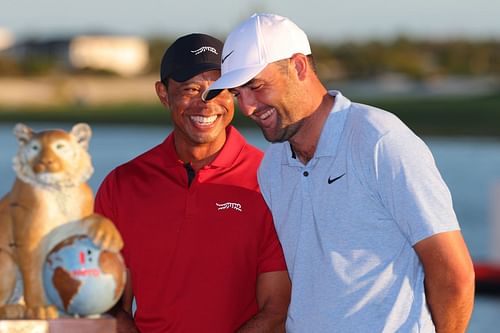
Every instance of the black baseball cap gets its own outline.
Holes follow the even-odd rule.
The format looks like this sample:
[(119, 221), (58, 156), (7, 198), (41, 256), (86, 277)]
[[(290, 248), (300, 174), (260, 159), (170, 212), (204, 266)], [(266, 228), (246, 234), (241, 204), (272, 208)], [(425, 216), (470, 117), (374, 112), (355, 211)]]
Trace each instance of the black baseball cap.
[(161, 81), (165, 83), (171, 78), (178, 82), (183, 82), (200, 73), (211, 70), (220, 70), (223, 44), (220, 40), (208, 35), (199, 33), (195, 33), (183, 36), (174, 41), (166, 51), (162, 59), (161, 64), (160, 75)]

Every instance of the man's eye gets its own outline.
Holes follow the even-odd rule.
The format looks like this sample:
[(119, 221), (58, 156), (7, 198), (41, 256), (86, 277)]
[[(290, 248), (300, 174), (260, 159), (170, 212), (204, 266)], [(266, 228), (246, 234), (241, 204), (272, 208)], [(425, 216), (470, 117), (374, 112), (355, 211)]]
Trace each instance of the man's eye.
[(250, 89), (253, 90), (258, 90), (263, 87), (263, 84), (257, 84), (259, 85), (254, 85), (250, 86)]
[(229, 91), (232, 95), (233, 97), (237, 97), (239, 96), (239, 92), (235, 90), (229, 90)]
[(187, 87), (182, 90), (186, 93), (195, 93), (199, 92), (199, 88), (191, 87)]

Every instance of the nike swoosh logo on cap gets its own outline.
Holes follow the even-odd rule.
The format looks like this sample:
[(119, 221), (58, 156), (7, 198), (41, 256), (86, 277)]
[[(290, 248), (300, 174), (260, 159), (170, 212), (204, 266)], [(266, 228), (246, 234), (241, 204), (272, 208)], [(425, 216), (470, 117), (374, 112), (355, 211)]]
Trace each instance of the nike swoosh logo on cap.
[(228, 57), (235, 51), (233, 49), (232, 51), (222, 58), (221, 64), (222, 63), (223, 64)]
[(332, 179), (329, 177), (328, 180), (328, 184), (331, 184), (341, 178), (345, 175), (345, 173), (341, 175)]

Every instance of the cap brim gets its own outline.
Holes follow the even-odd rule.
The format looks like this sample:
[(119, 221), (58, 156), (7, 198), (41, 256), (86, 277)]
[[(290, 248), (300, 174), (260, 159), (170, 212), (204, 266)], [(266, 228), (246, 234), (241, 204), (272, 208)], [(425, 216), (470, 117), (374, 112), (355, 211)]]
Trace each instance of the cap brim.
[(243, 85), (252, 79), (258, 74), (265, 68), (267, 64), (260, 65), (231, 71), (224, 74), (204, 91), (202, 95), (202, 100), (207, 101), (215, 97), (222, 91), (225, 89), (229, 89), (237, 87)]
[(182, 82), (186, 81), (195, 76), (203, 72), (211, 70), (220, 70), (220, 64), (210, 63), (202, 63), (200, 64), (192, 65), (187, 68), (182, 69), (175, 72), (169, 77), (178, 82)]

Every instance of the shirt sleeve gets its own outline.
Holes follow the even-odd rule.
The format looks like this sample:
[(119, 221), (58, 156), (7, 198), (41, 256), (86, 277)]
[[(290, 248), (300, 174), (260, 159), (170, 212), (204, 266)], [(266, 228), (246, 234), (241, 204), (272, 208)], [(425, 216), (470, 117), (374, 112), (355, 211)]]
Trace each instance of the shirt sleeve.
[(424, 142), (409, 130), (397, 130), (388, 132), (379, 139), (375, 146), (373, 159), (376, 184), (382, 203), (390, 212), (400, 228), (407, 236), (413, 245), (419, 241), (437, 233), (459, 229), (458, 222), (453, 208), (451, 195), (449, 190), (438, 170), (431, 152)]
[(270, 196), (270, 187), (271, 189), (270, 181), (274, 178), (266, 171), (271, 169), (268, 166), (271, 154), (270, 151), (271, 147), (269, 147), (268, 150), (264, 156), (262, 161), (257, 171), (257, 177), (260, 190), (261, 194), (263, 197), (268, 207), (272, 209), (272, 204)]
[[(96, 194), (94, 205), (94, 212), (102, 215), (108, 218), (116, 227), (121, 234), (124, 239), (123, 229), (122, 231), (120, 224), (119, 215), (116, 208), (114, 196), (115, 191), (117, 182), (116, 179), (116, 169), (106, 176), (106, 177), (101, 184)], [(123, 248), (121, 252), (125, 260), (126, 265), (129, 261), (128, 259), (127, 244), (125, 243)]]
[[(287, 270), (284, 256), (282, 248), (277, 236), (273, 221), (271, 212), (266, 207), (261, 244), (260, 250), (258, 270), (258, 274), (275, 271), (282, 271)], [(264, 200), (262, 205), (265, 205)]]
[(114, 171), (108, 174), (101, 184), (96, 194), (94, 205), (94, 210), (95, 212), (104, 216), (108, 218), (114, 222), (116, 218), (116, 214), (114, 212), (112, 201), (112, 195), (114, 180), (115, 180)]

